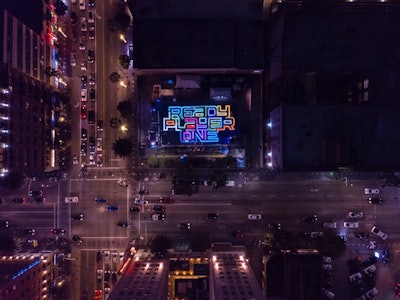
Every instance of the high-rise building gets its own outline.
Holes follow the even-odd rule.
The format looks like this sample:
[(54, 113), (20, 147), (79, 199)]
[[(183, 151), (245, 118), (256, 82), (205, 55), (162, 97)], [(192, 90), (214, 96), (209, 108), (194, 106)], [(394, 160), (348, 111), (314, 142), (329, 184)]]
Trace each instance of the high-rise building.
[(290, 170), (301, 169), (333, 169), (339, 167), (354, 167), (360, 169), (397, 169), (400, 165), (400, 159), (396, 154), (400, 149), (400, 144), (396, 135), (400, 128), (396, 113), (399, 107), (397, 99), (400, 87), (399, 79), (399, 71), (396, 66), (400, 45), (395, 32), (399, 25), (400, 4), (396, 1), (374, 1), (370, 0), (350, 1), (317, 1), (307, 0), (299, 1), (286, 0), (282, 1), (270, 1), (267, 15), (268, 35), (266, 81), (266, 103), (265, 110), (271, 113), (265, 124), (267, 136), (267, 164), (273, 168)]

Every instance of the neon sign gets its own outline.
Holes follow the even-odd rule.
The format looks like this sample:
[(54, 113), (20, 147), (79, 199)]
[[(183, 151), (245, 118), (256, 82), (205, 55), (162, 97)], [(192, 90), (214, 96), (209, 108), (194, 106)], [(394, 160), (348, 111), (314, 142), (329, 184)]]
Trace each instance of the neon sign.
[(235, 119), (231, 114), (231, 105), (202, 105), (200, 106), (169, 106), (167, 113), (168, 113), (167, 117), (163, 118), (163, 131), (178, 131), (180, 134), (180, 141), (183, 143), (192, 143), (196, 142), (209, 143), (215, 143), (219, 142), (219, 138), (218, 133), (227, 130), (235, 130)]

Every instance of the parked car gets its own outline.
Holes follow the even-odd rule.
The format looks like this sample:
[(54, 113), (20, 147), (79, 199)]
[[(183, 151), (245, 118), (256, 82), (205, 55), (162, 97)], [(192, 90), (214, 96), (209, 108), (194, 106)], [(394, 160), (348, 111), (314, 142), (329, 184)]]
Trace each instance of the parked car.
[(304, 221), (302, 222), (308, 223), (317, 222), (318, 220), (317, 215), (309, 215), (311, 216), (307, 216), (302, 219)]
[(335, 222), (325, 222), (324, 224), (324, 228), (330, 229), (334, 229), (337, 228), (337, 223)]
[(251, 213), (249, 214), (248, 215), (248, 220), (260, 220), (262, 219), (262, 215), (260, 214)]
[(148, 205), (148, 201), (146, 200), (141, 199), (137, 198), (135, 198), (134, 201), (135, 204), (142, 205)]
[(352, 212), (352, 211), (348, 213), (348, 217), (350, 218), (359, 219), (357, 218), (362, 218), (363, 216), (363, 212)]
[(151, 219), (154, 221), (164, 221), (165, 219), (165, 214), (161, 213), (155, 213), (151, 215)]
[(371, 230), (371, 232), (380, 237), (384, 240), (386, 240), (388, 236), (387, 235), (385, 232), (381, 231), (378, 227), (374, 226), (373, 226)]
[(344, 227), (347, 228), (358, 228), (359, 224), (358, 222), (344, 222)]
[(94, 23), (95, 19), (95, 14), (93, 10), (89, 10), (88, 13), (88, 22), (90, 23)]
[(363, 275), (359, 272), (356, 273), (349, 276), (349, 281), (352, 282), (359, 282), (361, 280), (362, 276)]
[(364, 192), (366, 195), (373, 194), (379, 194), (380, 190), (379, 192), (379, 189), (373, 188), (366, 188), (365, 187)]
[(119, 207), (117, 206), (110, 205), (106, 207), (107, 211), (118, 211), (119, 209)]
[(103, 120), (97, 120), (97, 130), (99, 131), (103, 131)]
[(85, 50), (86, 48), (86, 37), (82, 35), (79, 40), (79, 49), (81, 50)]
[(97, 204), (106, 203), (107, 201), (107, 199), (99, 197), (97, 198), (95, 198), (96, 205)]
[(81, 100), (82, 102), (86, 102), (87, 100), (87, 90), (85, 89), (81, 89)]
[(219, 219), (219, 214), (217, 213), (209, 213), (207, 216), (207, 217), (209, 220), (213, 220), (215, 221)]
[(95, 30), (94, 26), (89, 26), (89, 31), (88, 29), (89, 34), (87, 35), (89, 35), (89, 39), (91, 39), (91, 40), (95, 39)]
[(71, 214), (71, 219), (73, 220), (77, 220), (81, 221), (84, 220), (84, 216), (81, 212), (81, 214)]
[(83, 32), (87, 31), (86, 17), (85, 19), (85, 17), (81, 17), (81, 31)]
[(91, 49), (89, 49), (88, 52), (88, 62), (90, 63), (94, 63), (95, 59), (95, 55), (93, 50)]
[(372, 204), (381, 204), (383, 203), (383, 199), (379, 197), (369, 197), (368, 200), (369, 203)]

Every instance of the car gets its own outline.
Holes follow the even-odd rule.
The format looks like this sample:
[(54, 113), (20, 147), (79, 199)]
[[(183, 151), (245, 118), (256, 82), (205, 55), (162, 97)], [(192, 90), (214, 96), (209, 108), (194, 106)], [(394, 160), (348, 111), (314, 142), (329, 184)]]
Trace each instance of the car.
[(102, 269), (98, 269), (96, 273), (96, 276), (97, 280), (101, 282), (101, 281), (103, 277), (103, 271)]
[(72, 25), (76, 25), (78, 20), (77, 15), (75, 12), (71, 12), (70, 14), (71, 22)]
[(94, 136), (90, 136), (89, 139), (89, 152), (93, 154), (95, 153), (95, 138)]
[(154, 221), (164, 221), (165, 219), (165, 214), (161, 213), (155, 213), (151, 215), (151, 219)]
[(56, 235), (63, 235), (65, 234), (65, 230), (63, 229), (58, 228), (54, 228), (52, 229), (51, 230), (51, 234)]
[(81, 27), (81, 31), (83, 32), (87, 31), (86, 17), (85, 19), (85, 17), (81, 17), (80, 21)]
[(97, 120), (97, 131), (101, 131), (99, 132), (103, 131), (103, 120)]
[(85, 36), (81, 36), (79, 40), (79, 50), (85, 50), (86, 48), (86, 38)]
[(81, 64), (81, 71), (86, 71), (87, 69), (87, 60), (86, 59), (82, 59)]
[(235, 232), (234, 235), (236, 238), (244, 238), (246, 237), (246, 233), (240, 230), (239, 230)]
[(0, 228), (8, 228), (9, 226), (9, 221), (7, 220), (0, 220)]
[(390, 260), (390, 253), (388, 249), (384, 249), (382, 252), (382, 257), (381, 255), (382, 261), (382, 263), (388, 263)]
[(161, 196), (160, 199), (160, 203), (163, 203), (170, 204), (174, 203), (174, 199), (173, 198), (168, 196), (164, 197)]
[(87, 86), (87, 75), (83, 74), (81, 76), (81, 87), (83, 88)]
[(79, 159), (78, 154), (74, 154), (73, 159), (73, 165), (78, 165), (79, 163)]
[(102, 152), (103, 148), (102, 147), (102, 138), (97, 138), (96, 149), (97, 152)]
[(81, 144), (81, 154), (82, 156), (86, 156), (87, 148), (87, 146), (86, 141), (82, 141)]
[(363, 271), (366, 275), (371, 276), (376, 270), (376, 265), (374, 264), (372, 264), (370, 265), (365, 268), (364, 269)]
[(351, 211), (348, 213), (348, 217), (351, 218), (356, 219), (363, 218), (363, 212), (358, 212), (360, 211), (356, 212)]
[(75, 196), (68, 196), (64, 198), (64, 202), (67, 203), (78, 203), (79, 201), (79, 197)]
[(99, 251), (97, 251), (96, 256), (96, 262), (99, 263), (102, 261), (102, 253), (99, 249)]
[(88, 121), (90, 125), (93, 125), (95, 122), (95, 111), (92, 109), (90, 109), (88, 113)]
[(12, 203), (21, 204), (25, 202), (25, 199), (21, 197), (19, 198), (14, 198), (12, 199)]
[(79, 7), (81, 11), (84, 11), (86, 9), (85, 4), (85, 0), (79, 0)]
[(322, 288), (322, 292), (325, 297), (326, 298), (330, 300), (336, 299), (335, 298), (335, 294), (329, 290)]
[(145, 189), (141, 189), (143, 190), (139, 190), (138, 193), (140, 195), (148, 195), (149, 194), (149, 190)]
[(106, 207), (107, 211), (118, 211), (119, 210), (119, 206), (110, 205)]
[(330, 264), (323, 264), (322, 267), (323, 270), (327, 271), (331, 271), (332, 269), (332, 265)]
[(95, 14), (93, 10), (89, 10), (88, 13), (88, 22), (90, 23), (94, 23), (95, 19)]
[(42, 196), (35, 196), (37, 197), (32, 197), (32, 203), (45, 203), (45, 198)]
[(362, 276), (363, 275), (359, 272), (356, 273), (349, 276), (349, 281), (354, 283), (355, 282), (359, 282), (361, 280)]
[(86, 102), (87, 100), (87, 90), (85, 89), (81, 89), (81, 100), (82, 102)]
[(373, 288), (365, 293), (365, 296), (369, 299), (371, 299), (378, 294), (378, 291), (376, 287)]
[(343, 225), (345, 228), (358, 228), (359, 224), (358, 222), (344, 222)]
[(111, 277), (111, 273), (110, 270), (105, 270), (104, 275), (104, 281), (106, 282), (110, 282)]
[(125, 228), (128, 227), (129, 223), (126, 221), (122, 221), (120, 222), (119, 223), (118, 221), (117, 226)]
[(35, 229), (31, 228), (26, 228), (22, 230), (22, 232), (23, 234), (32, 236), (35, 235)]
[(322, 232), (311, 232), (310, 235), (311, 238), (320, 238), (324, 237), (324, 233)]
[(93, 8), (95, 5), (95, 0), (89, 0), (88, 2), (88, 6)]
[(303, 222), (306, 223), (310, 223), (317, 222), (318, 220), (317, 215), (309, 215), (311, 216), (307, 216), (302, 219)]
[(154, 207), (153, 205), (153, 210), (154, 212), (163, 213), (165, 212), (165, 206), (155, 205)]
[(324, 224), (324, 228), (329, 229), (333, 229), (337, 228), (337, 223), (335, 222), (325, 222)]
[(30, 196), (33, 197), (39, 197), (43, 196), (43, 191), (41, 190), (34, 190), (30, 191)]
[(89, 165), (95, 165), (95, 158), (93, 153), (90, 153), (89, 156)]
[(84, 220), (84, 216), (81, 212), (80, 214), (71, 214), (71, 219), (73, 220), (77, 220), (81, 221)]
[(95, 38), (95, 30), (94, 26), (89, 26), (88, 34), (89, 38), (89, 39), (94, 40)]
[(72, 67), (76, 66), (77, 62), (77, 53), (75, 52), (71, 52), (70, 55), (70, 63)]
[(356, 232), (355, 235), (355, 237), (362, 239), (365, 239), (369, 237), (369, 233), (367, 232)]
[(282, 227), (281, 223), (277, 222), (272, 222), (274, 223), (270, 223), (268, 226), (269, 229), (274, 230), (281, 230), (282, 228)]
[(127, 179), (123, 179), (119, 178), (117, 181), (118, 184), (123, 187), (128, 187), (129, 185), (129, 183)]
[(373, 188), (366, 188), (365, 187), (364, 192), (366, 195), (373, 194), (378, 194), (380, 193), (379, 189)]
[(219, 219), (219, 214), (217, 213), (209, 213), (207, 216), (208, 219), (211, 220), (215, 221)]
[(380, 237), (381, 239), (386, 240), (388, 236), (385, 232), (381, 231), (378, 227), (374, 226), (371, 228), (371, 232), (376, 235)]
[(72, 239), (76, 244), (81, 245), (82, 243), (83, 242), (81, 237), (77, 235), (73, 235), (72, 238)]
[(326, 264), (331, 264), (332, 260), (332, 258), (327, 256), (323, 256), (322, 259), (323, 263)]
[(148, 205), (148, 201), (146, 200), (141, 199), (137, 198), (135, 198), (134, 201), (135, 204), (142, 205)]
[(135, 213), (140, 212), (140, 208), (135, 206), (133, 207), (129, 207), (129, 212), (131, 213)]
[(89, 100), (91, 101), (95, 101), (95, 99), (96, 95), (95, 90), (94, 88), (90, 88), (88, 95), (89, 93)]
[(383, 203), (383, 199), (379, 197), (369, 197), (368, 200), (369, 203), (372, 204), (381, 204)]
[(87, 117), (87, 107), (84, 103), (82, 106), (81, 104), (81, 119), (86, 119)]
[(96, 166), (98, 167), (102, 167), (102, 154), (100, 153), (99, 152), (96, 156)]
[(119, 274), (115, 271), (113, 271), (111, 275), (111, 280), (114, 285), (117, 283), (118, 278), (117, 274)]
[(191, 223), (189, 222), (182, 222), (178, 224), (178, 227), (180, 230), (189, 231), (191, 230)]
[(99, 197), (97, 198), (95, 198), (95, 203), (98, 204), (106, 203), (107, 201), (107, 199)]
[(248, 220), (253, 220), (251, 221), (256, 220), (260, 220), (262, 219), (262, 215), (261, 214), (253, 213), (249, 213), (248, 216)]
[(94, 84), (95, 86), (95, 74), (96, 73), (92, 72), (89, 74), (89, 85), (93, 86)]
[(91, 49), (89, 49), (88, 52), (88, 62), (90, 63), (94, 63), (95, 59), (95, 55), (93, 50)]
[(87, 138), (87, 129), (83, 127), (81, 129), (81, 140), (86, 140)]

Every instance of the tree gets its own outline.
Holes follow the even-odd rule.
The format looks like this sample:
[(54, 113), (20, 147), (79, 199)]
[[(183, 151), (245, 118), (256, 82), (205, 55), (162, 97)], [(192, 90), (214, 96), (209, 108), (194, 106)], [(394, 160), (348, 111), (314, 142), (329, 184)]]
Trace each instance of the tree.
[(66, 11), (68, 8), (64, 3), (62, 0), (56, 0), (55, 5), (55, 13), (59, 16), (64, 16), (66, 12)]
[(123, 69), (127, 69), (129, 68), (130, 60), (129, 56), (124, 54), (120, 55), (118, 59), (118, 63)]
[(127, 28), (129, 27), (130, 21), (130, 17), (124, 11), (120, 11), (115, 15), (113, 19), (109, 19), (107, 22), (107, 25), (110, 31), (118, 33), (121, 33), (126, 32)]
[(120, 81), (121, 80), (121, 76), (117, 73), (119, 72), (112, 72), (109, 77), (111, 81), (111, 82), (116, 83)]
[(128, 100), (123, 101), (119, 102), (117, 108), (123, 118), (129, 119), (132, 115), (133, 111), (133, 108), (131, 102)]
[(156, 235), (156, 236), (152, 238), (149, 242), (149, 247), (152, 253), (159, 257), (160, 257), (164, 256), (167, 252), (167, 249), (171, 248), (171, 244), (172, 244), (170, 239), (164, 235)]
[(120, 119), (116, 117), (115, 117), (111, 119), (110, 120), (110, 127), (114, 129), (118, 128), (121, 124), (122, 123)]
[(7, 176), (5, 176), (2, 182), (2, 186), (10, 190), (17, 190), (23, 185), (24, 181), (24, 175), (19, 171), (12, 171), (14, 172), (10, 172)]
[(129, 157), (131, 154), (133, 150), (133, 144), (131, 140), (127, 138), (119, 138), (113, 143), (112, 148), (114, 151), (115, 155), (122, 157)]

